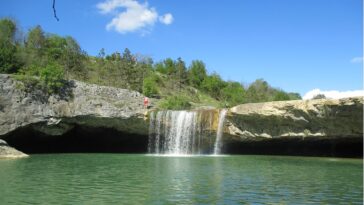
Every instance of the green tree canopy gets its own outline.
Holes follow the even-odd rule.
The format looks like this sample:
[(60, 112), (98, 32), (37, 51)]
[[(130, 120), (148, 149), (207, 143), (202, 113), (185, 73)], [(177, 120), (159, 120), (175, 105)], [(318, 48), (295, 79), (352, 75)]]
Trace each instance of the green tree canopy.
[(10, 19), (6, 18), (4, 19), (0, 19), (0, 40), (2, 41), (6, 41), (14, 43), (15, 39), (16, 25), (14, 21)]
[(198, 60), (194, 60), (191, 64), (188, 71), (188, 77), (190, 85), (194, 86), (198, 88), (202, 86), (201, 85), (204, 80), (207, 76), (207, 72), (205, 66), (205, 65), (202, 61)]
[(231, 81), (232, 82), (227, 82), (225, 87), (222, 89), (221, 94), (221, 98), (225, 103), (228, 106), (232, 106), (244, 103), (245, 97), (245, 90), (243, 86), (240, 83)]
[(43, 29), (39, 25), (29, 30), (25, 45), (29, 49), (33, 49), (38, 51), (40, 53), (45, 46), (46, 44), (46, 38)]
[(9, 19), (1, 19), (0, 22), (0, 72), (5, 73), (13, 73), (17, 71), (19, 69), (20, 65), (19, 61), (16, 55), (17, 49), (15, 44), (15, 40), (16, 26), (15, 22)]
[(202, 83), (202, 88), (206, 91), (212, 96), (217, 99), (218, 98), (220, 97), (221, 90), (225, 87), (225, 83), (217, 73), (213, 73), (212, 75), (206, 77)]

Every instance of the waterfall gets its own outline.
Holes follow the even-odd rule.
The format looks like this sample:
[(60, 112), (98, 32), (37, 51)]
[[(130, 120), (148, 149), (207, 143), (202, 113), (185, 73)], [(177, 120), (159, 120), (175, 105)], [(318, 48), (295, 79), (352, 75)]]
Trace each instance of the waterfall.
[[(148, 152), (154, 154), (179, 155), (202, 154), (209, 154), (213, 153), (218, 154), (221, 146), (221, 139), (223, 132), (223, 119), (226, 113), (226, 110), (220, 112), (220, 114), (214, 110), (186, 111), (176, 111), (167, 110), (163, 111), (151, 112), (150, 117), (148, 148)], [(219, 118), (218, 126), (214, 119), (216, 119)], [(214, 130), (218, 130), (217, 135)]]
[(221, 150), (222, 143), (221, 142), (222, 137), (224, 128), (224, 124), (225, 118), (227, 111), (228, 110), (224, 109), (220, 111), (218, 125), (216, 137), (216, 139), (214, 147), (214, 154), (216, 155), (220, 154)]

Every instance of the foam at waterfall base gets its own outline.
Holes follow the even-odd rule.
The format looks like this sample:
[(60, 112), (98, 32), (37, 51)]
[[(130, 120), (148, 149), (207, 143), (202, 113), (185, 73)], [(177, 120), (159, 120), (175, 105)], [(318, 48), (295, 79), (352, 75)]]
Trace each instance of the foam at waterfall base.
[(231, 155), (220, 154), (216, 155), (217, 154), (146, 154), (146, 156), (153, 157), (168, 157), (175, 158), (179, 158), (196, 157), (194, 158), (203, 157), (230, 157)]

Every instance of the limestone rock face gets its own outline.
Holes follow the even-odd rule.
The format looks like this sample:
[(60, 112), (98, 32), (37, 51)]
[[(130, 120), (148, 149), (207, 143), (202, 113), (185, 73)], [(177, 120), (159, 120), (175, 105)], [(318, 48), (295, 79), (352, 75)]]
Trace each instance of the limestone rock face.
[(272, 139), (298, 138), (303, 139), (308, 138), (323, 139), (346, 138), (357, 138), (359, 139), (363, 137), (363, 98), (348, 98), (336, 100), (330, 99), (306, 100), (284, 101), (244, 104), (231, 108), (227, 117), (228, 121), (226, 132), (241, 141), (250, 141)]
[(20, 158), (29, 156), (25, 154), (24, 153), (17, 150), (12, 147), (9, 146), (5, 141), (0, 139), (0, 159), (5, 158)]
[(0, 137), (20, 128), (28, 127), (49, 135), (61, 135), (78, 125), (82, 126), (111, 128), (122, 132), (140, 135), (147, 135), (148, 131), (148, 122), (144, 121), (143, 97), (139, 92), (116, 88), (96, 85), (75, 81), (70, 81), (64, 93), (69, 93), (62, 96), (54, 95), (45, 98), (44, 95), (35, 93), (26, 93), (17, 88), (19, 83), (13, 79), (8, 75), (0, 74)]

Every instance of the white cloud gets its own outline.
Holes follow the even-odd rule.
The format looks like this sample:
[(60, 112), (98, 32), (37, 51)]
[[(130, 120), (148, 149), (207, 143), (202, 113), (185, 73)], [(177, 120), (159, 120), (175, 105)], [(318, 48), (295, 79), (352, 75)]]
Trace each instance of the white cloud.
[(172, 23), (174, 19), (173, 18), (172, 14), (168, 13), (164, 15), (159, 17), (159, 21), (164, 24), (168, 25)]
[(352, 97), (357, 97), (364, 96), (364, 90), (345, 91), (338, 91), (334, 90), (328, 91), (322, 91), (319, 89), (313, 89), (305, 94), (303, 97), (303, 99), (308, 100), (306, 99), (311, 99), (315, 96), (319, 94), (323, 94), (327, 97), (326, 98), (336, 99)]
[[(168, 13), (162, 16), (159, 16), (155, 8), (149, 6), (147, 2), (141, 3), (135, 0), (107, 0), (98, 4), (97, 3), (97, 7), (102, 14), (111, 14), (115, 16), (106, 26), (106, 30), (114, 30), (120, 33), (124, 34), (129, 32), (140, 31), (144, 33), (148, 32), (158, 20), (158, 16), (161, 22), (167, 25), (173, 22), (173, 18), (172, 14)], [(117, 9), (124, 9), (121, 11)]]
[(350, 62), (353, 63), (362, 63), (363, 61), (363, 57), (355, 57), (351, 59)]

